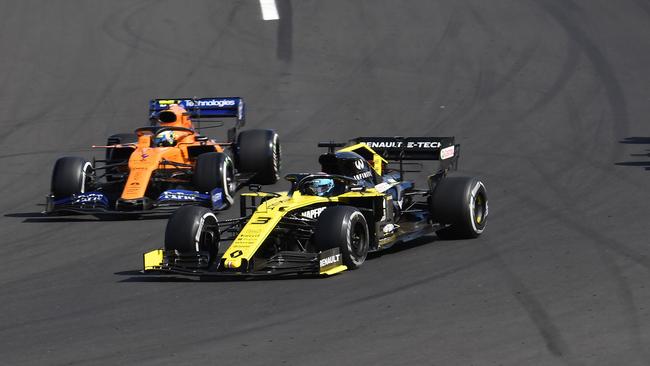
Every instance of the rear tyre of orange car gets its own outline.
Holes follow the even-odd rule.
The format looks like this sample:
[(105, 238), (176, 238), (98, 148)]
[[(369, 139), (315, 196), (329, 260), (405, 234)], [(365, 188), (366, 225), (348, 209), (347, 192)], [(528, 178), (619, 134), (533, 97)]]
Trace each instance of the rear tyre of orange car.
[(442, 229), (435, 232), (440, 239), (466, 239), (479, 237), (485, 229), (488, 212), (488, 199), (484, 184), (476, 178), (470, 177), (451, 176), (442, 179), (437, 185), (432, 193), (430, 204), (430, 209), (433, 221), (447, 225)]
[(237, 183), (235, 177), (234, 163), (226, 153), (210, 152), (198, 155), (193, 176), (193, 183), (195, 188), (200, 192), (205, 192), (209, 193), (216, 188), (222, 189), (225, 198), (226, 208), (233, 204), (233, 196), (237, 188)]
[(317, 250), (322, 251), (337, 247), (340, 249), (343, 263), (350, 269), (355, 269), (359, 267), (364, 263), (368, 253), (370, 241), (370, 237), (367, 222), (363, 214), (356, 208), (349, 206), (333, 206), (325, 209), (318, 218), (314, 235), (313, 240), (314, 245)]
[(217, 217), (210, 209), (198, 206), (183, 206), (174, 212), (168, 221), (165, 232), (165, 241), (164, 246), (166, 251), (175, 251), (180, 254), (208, 253), (211, 263), (215, 260), (218, 253), (218, 247), (220, 238), (219, 234)]
[(89, 192), (92, 188), (92, 182), (93, 168), (91, 163), (80, 157), (62, 157), (57, 160), (53, 170), (51, 184), (51, 193), (56, 198), (62, 198), (71, 196), (75, 194)]
[(279, 179), (281, 158), (281, 149), (278, 134), (272, 130), (259, 129), (243, 131), (237, 137), (236, 156), (237, 168), (239, 172), (248, 173), (255, 173), (250, 182), (251, 183), (267, 185), (276, 183)]

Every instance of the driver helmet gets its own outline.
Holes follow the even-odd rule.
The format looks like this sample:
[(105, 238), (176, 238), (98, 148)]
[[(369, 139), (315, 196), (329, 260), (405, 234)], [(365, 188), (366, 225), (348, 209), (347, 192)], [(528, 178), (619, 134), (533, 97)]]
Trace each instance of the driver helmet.
[(168, 131), (163, 131), (157, 134), (153, 140), (153, 144), (158, 147), (168, 147), (175, 146), (176, 142), (175, 137), (173, 131), (172, 131), (166, 130)]
[(306, 187), (306, 191), (311, 194), (318, 196), (324, 196), (332, 191), (334, 187), (334, 183), (333, 179), (329, 178), (317, 178), (312, 180), (308, 183)]

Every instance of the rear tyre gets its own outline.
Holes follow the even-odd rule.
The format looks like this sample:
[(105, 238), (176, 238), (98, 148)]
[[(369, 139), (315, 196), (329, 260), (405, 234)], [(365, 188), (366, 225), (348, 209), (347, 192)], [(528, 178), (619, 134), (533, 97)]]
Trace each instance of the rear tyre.
[(93, 169), (91, 163), (80, 157), (62, 157), (57, 160), (53, 169), (51, 185), (51, 192), (55, 198), (60, 198), (72, 196), (74, 194), (84, 193), (92, 188), (91, 186)]
[(436, 186), (430, 201), (430, 210), (434, 221), (448, 226), (436, 232), (437, 236), (442, 239), (465, 239), (478, 237), (484, 230), (488, 213), (488, 200), (485, 186), (479, 179), (471, 177), (454, 177), (443, 178)]
[(176, 251), (181, 254), (189, 254), (201, 252), (209, 252), (211, 261), (215, 259), (218, 252), (219, 238), (218, 222), (217, 218), (213, 212), (205, 207), (193, 206), (183, 206), (174, 212), (168, 221), (165, 232), (165, 249), (169, 251)]
[(229, 156), (224, 153), (214, 152), (211, 152), (198, 155), (193, 178), (193, 183), (196, 189), (201, 192), (205, 192), (209, 193), (216, 188), (222, 189), (225, 198), (224, 202), (226, 202), (228, 208), (233, 202), (233, 196), (236, 190), (237, 184), (235, 177), (234, 165)]
[(250, 183), (262, 184), (266, 185), (278, 182), (280, 172), (281, 150), (278, 134), (272, 130), (264, 130), (260, 129), (243, 131), (238, 135), (237, 144), (237, 150), (236, 154), (238, 171), (245, 173), (256, 173), (252, 178)]
[(363, 214), (356, 208), (349, 206), (333, 206), (325, 209), (319, 217), (313, 239), (315, 248), (321, 252), (335, 247), (339, 247), (343, 263), (350, 269), (355, 269), (361, 266), (364, 262), (368, 253), (370, 241), (370, 237), (367, 222)]

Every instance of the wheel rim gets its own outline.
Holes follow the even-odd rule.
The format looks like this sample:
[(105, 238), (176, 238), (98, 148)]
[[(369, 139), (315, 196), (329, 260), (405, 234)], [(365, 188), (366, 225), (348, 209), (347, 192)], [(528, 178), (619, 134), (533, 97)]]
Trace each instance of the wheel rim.
[(223, 190), (228, 202), (232, 203), (232, 196), (237, 188), (237, 184), (234, 171), (234, 166), (230, 158), (226, 157), (222, 163), (222, 182), (221, 182)]
[(236, 191), (236, 185), (237, 185), (234, 174), (234, 170), (232, 165), (233, 164), (229, 162), (227, 165), (226, 183), (226, 187), (225, 187), (228, 191), (229, 194)]
[(366, 232), (362, 222), (356, 222), (353, 228), (350, 238), (350, 244), (349, 246), (350, 252), (356, 261), (362, 260), (365, 258), (367, 245), (368, 245)]
[(196, 246), (198, 251), (206, 251), (210, 253), (210, 259), (213, 260), (215, 255), (218, 251), (218, 241), (219, 235), (218, 224), (216, 219), (213, 214), (208, 214), (203, 217), (203, 222), (200, 228), (200, 232), (198, 236), (198, 240)]
[(485, 197), (481, 194), (477, 194), (474, 200), (474, 220), (476, 224), (481, 225), (484, 223), (486, 207), (485, 202)]
[(81, 182), (80, 193), (86, 193), (89, 189), (92, 183), (92, 170), (93, 168), (90, 162), (86, 162), (83, 167), (82, 169), (81, 176)]

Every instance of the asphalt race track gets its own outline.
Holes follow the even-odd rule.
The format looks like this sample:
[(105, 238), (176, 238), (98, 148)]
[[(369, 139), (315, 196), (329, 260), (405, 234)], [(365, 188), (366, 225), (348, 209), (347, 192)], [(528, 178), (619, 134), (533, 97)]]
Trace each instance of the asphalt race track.
[[(358, 1), (278, 0), (279, 20), (263, 21), (259, 1), (2, 1), (0, 44), (0, 365), (411, 365), (650, 365), (650, 227), (650, 2), (646, 0), (450, 0)], [(360, 135), (455, 136), (462, 145), (461, 170), (484, 179), (490, 198), (490, 218), (485, 234), (475, 241), (440, 241), (433, 236), (370, 259), (360, 270), (325, 279), (228, 282), (151, 281), (139, 275), (142, 252), (162, 246), (165, 219), (102, 222), (92, 217), (53, 218), (40, 216), (55, 158), (68, 155), (92, 156), (91, 144), (103, 144), (109, 134), (129, 131), (147, 123), (147, 101), (153, 97), (241, 95), (248, 100), (248, 127), (277, 128), (283, 144), (283, 172), (317, 170), (318, 140), (340, 141)]]

